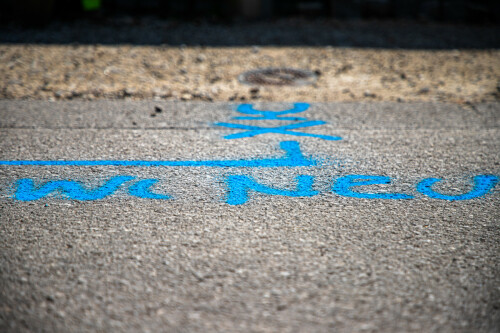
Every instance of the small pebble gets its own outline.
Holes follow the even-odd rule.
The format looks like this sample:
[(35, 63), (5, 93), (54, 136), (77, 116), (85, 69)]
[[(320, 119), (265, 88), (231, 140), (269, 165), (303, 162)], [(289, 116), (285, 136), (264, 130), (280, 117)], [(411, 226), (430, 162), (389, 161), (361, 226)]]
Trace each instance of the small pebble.
[(280, 311), (285, 310), (287, 308), (286, 304), (280, 304), (277, 306), (277, 310)]
[(427, 87), (423, 87), (425, 88), (421, 88), (418, 92), (418, 94), (425, 94), (429, 93), (430, 89)]
[(185, 101), (190, 100), (192, 99), (192, 95), (188, 93), (185, 93), (187, 94), (183, 94), (181, 97), (181, 100)]
[(123, 91), (123, 95), (124, 97), (128, 97), (132, 96), (135, 92), (135, 90), (134, 89), (126, 88)]
[(283, 277), (289, 277), (291, 275), (290, 272), (284, 271), (279, 273), (281, 274), (280, 275)]
[(196, 57), (195, 61), (198, 63), (204, 62), (206, 60), (206, 56), (204, 54), (200, 54)]

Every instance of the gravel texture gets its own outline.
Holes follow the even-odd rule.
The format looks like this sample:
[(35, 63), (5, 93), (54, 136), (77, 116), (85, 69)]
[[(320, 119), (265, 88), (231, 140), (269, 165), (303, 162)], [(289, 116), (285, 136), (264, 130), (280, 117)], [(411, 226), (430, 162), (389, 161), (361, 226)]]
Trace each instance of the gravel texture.
[[(43, 29), (29, 29), (6, 25), (0, 31), (0, 75), (0, 98), (57, 100), (80, 99), (143, 99), (219, 101), (301, 101), (319, 102), (340, 101), (437, 101), (463, 104), (498, 101), (500, 94), (499, 28), (495, 26), (461, 26), (396, 22), (342, 22), (326, 20), (313, 22), (299, 19), (257, 23), (245, 23), (229, 25), (182, 23), (149, 18), (135, 19), (125, 17), (107, 20), (103, 22), (79, 21), (64, 24), (56, 22)], [(237, 79), (242, 72), (267, 67), (287, 67), (307, 69), (318, 73), (319, 79), (314, 85), (293, 87), (249, 86), (240, 83)]]

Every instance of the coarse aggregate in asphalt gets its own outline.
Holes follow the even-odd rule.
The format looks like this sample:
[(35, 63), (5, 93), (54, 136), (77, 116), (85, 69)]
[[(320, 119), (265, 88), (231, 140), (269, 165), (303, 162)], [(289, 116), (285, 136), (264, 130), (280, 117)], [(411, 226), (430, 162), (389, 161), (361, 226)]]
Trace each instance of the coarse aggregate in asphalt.
[[(236, 120), (238, 103), (142, 101), (0, 101), (0, 160), (227, 160), (283, 157), (279, 143), (290, 139), (299, 142), (303, 155), (324, 162), (316, 166), (281, 168), (0, 166), (0, 328), (5, 331), (152, 331), (361, 332), (497, 332), (500, 326), (499, 231), (499, 196), (498, 187), (482, 198), (460, 201), (433, 200), (417, 192), (415, 186), (421, 179), (430, 177), (447, 179), (435, 189), (444, 193), (464, 193), (471, 189), (469, 182), (474, 175), (500, 175), (498, 102), (463, 105), (438, 103), (312, 103), (307, 111), (295, 115), (329, 123), (294, 131), (343, 137), (337, 141), (270, 133), (230, 141), (222, 137), (239, 131), (214, 125), (223, 122), (273, 127), (277, 121)], [(117, 174), (159, 180), (154, 191), (171, 195), (171, 200), (139, 199), (120, 191), (103, 200), (81, 201), (53, 197), (25, 202), (12, 199), (16, 181), (25, 177), (40, 182), (55, 180), (77, 180), (94, 187)], [(270, 187), (293, 190), (296, 175), (314, 175), (314, 189), (321, 193), (310, 197), (290, 197), (251, 192), (247, 203), (235, 206), (227, 204), (227, 176), (247, 175)], [(371, 191), (407, 193), (415, 197), (409, 200), (358, 199), (336, 195), (331, 189), (336, 178), (350, 174), (390, 176), (393, 183), (368, 187)], [(285, 110), (292, 107), (292, 103), (256, 103), (256, 109)]]

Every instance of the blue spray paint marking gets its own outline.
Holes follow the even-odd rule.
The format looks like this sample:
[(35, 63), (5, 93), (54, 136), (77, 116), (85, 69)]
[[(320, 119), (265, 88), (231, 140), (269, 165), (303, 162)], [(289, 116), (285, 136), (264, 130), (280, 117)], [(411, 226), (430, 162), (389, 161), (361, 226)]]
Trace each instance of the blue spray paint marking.
[[(93, 189), (87, 189), (80, 182), (65, 180), (52, 180), (36, 187), (33, 179), (21, 179), (16, 182), (16, 189), (13, 198), (22, 201), (31, 201), (41, 199), (53, 193), (60, 194), (69, 199), (86, 201), (103, 199), (113, 194), (126, 183), (136, 179), (132, 176), (115, 176), (105, 182), (102, 186), (98, 186)], [(260, 184), (251, 177), (243, 175), (230, 175), (225, 180), (228, 188), (226, 202), (231, 205), (240, 205), (249, 201), (249, 191), (259, 192), (270, 195), (277, 195), (289, 197), (310, 197), (320, 193), (312, 189), (314, 177), (307, 175), (300, 175), (296, 177), (297, 185), (296, 190), (277, 189)], [(412, 199), (413, 196), (400, 193), (369, 193), (352, 191), (352, 187), (369, 185), (390, 184), (391, 179), (387, 176), (365, 175), (349, 175), (338, 178), (331, 190), (341, 196), (365, 199)], [(417, 183), (417, 190), (421, 193), (435, 199), (452, 201), (459, 200), (467, 200), (485, 196), (495, 187), (499, 180), (498, 176), (488, 175), (479, 175), (474, 178), (474, 188), (467, 193), (459, 195), (446, 195), (435, 192), (432, 188), (434, 184), (442, 180), (435, 178), (427, 178)], [(151, 188), (160, 180), (154, 179), (142, 179), (130, 185), (127, 193), (132, 196), (148, 199), (155, 199), (164, 200), (171, 199), (167, 194), (152, 193)]]
[(156, 184), (159, 181), (156, 179), (145, 179), (137, 182), (129, 187), (129, 194), (138, 197), (148, 199), (158, 199), (162, 200), (171, 199), (168, 195), (152, 193), (150, 190), (152, 186)]
[(287, 135), (310, 137), (320, 138), (326, 140), (341, 140), (341, 137), (324, 135), (299, 132), (292, 131), (293, 129), (316, 126), (326, 124), (326, 122), (318, 120), (313, 121), (308, 121), (276, 127), (265, 127), (244, 125), (240, 124), (226, 123), (215, 123), (215, 125), (224, 127), (240, 129), (245, 129), (247, 131), (224, 136), (225, 139), (236, 139), (248, 137), (252, 137), (268, 133), (282, 134)]
[(421, 181), (417, 185), (417, 190), (421, 193), (435, 199), (447, 200), (450, 201), (467, 200), (484, 196), (490, 192), (495, 186), (498, 183), (499, 179), (498, 177), (491, 175), (478, 175), (473, 178), (474, 187), (470, 192), (459, 195), (448, 195), (435, 192), (432, 188), (434, 184), (443, 180), (438, 178), (427, 178)]
[(244, 114), (258, 115), (254, 117), (247, 116), (245, 117), (233, 117), (233, 119), (242, 120), (276, 120), (303, 121), (299, 123), (294, 123), (282, 126), (274, 127), (268, 127), (254, 126), (220, 122), (213, 125), (218, 126), (245, 130), (244, 132), (236, 133), (229, 135), (223, 137), (226, 139), (236, 139), (248, 137), (252, 137), (268, 133), (280, 134), (307, 137), (313, 137), (328, 140), (341, 140), (341, 137), (292, 131), (299, 128), (317, 126), (326, 124), (326, 122), (319, 120), (314, 120), (308, 121), (307, 118), (299, 117), (281, 117), (282, 115), (299, 113), (309, 109), (309, 104), (305, 103), (295, 103), (292, 109), (281, 111), (255, 110), (251, 104), (243, 104), (238, 107), (237, 111)]
[(251, 190), (271, 195), (278, 195), (292, 197), (302, 197), (304, 196), (309, 197), (317, 194), (320, 192), (312, 190), (312, 187), (314, 179), (312, 176), (302, 175), (296, 177), (297, 183), (297, 190), (284, 190), (271, 188), (257, 183), (252, 177), (241, 175), (233, 175), (226, 178), (226, 182), (229, 189), (226, 202), (231, 205), (240, 205), (246, 203), (248, 200), (248, 191)]
[(310, 159), (304, 157), (300, 150), (299, 142), (293, 141), (282, 141), (280, 146), (286, 153), (284, 158), (270, 159), (242, 160), (217, 160), (195, 161), (159, 161), (129, 160), (100, 160), (95, 161), (87, 160), (71, 160), (61, 161), (57, 160), (49, 161), (21, 160), (0, 160), (0, 165), (11, 166), (124, 166), (147, 167), (237, 167), (263, 168), (317, 166), (317, 161)]
[(282, 115), (300, 113), (308, 109), (310, 105), (307, 103), (295, 103), (293, 109), (279, 111), (255, 110), (251, 104), (243, 104), (238, 106), (237, 111), (244, 114), (255, 115), (259, 115), (255, 117), (232, 117), (232, 119), (241, 120), (288, 120), (292, 121), (307, 120), (307, 118), (299, 117), (282, 117)]
[(85, 189), (79, 182), (64, 180), (50, 181), (37, 188), (36, 188), (32, 179), (22, 179), (17, 182), (17, 189), (15, 193), (14, 198), (21, 201), (31, 201), (40, 199), (54, 192), (60, 192), (70, 199), (87, 201), (88, 200), (95, 200), (102, 199), (112, 194), (123, 184), (134, 179), (134, 177), (128, 176), (117, 176), (110, 179), (103, 185), (92, 190)]
[(369, 193), (357, 192), (350, 189), (353, 187), (367, 185), (390, 184), (390, 178), (386, 176), (358, 175), (349, 175), (338, 178), (334, 185), (332, 190), (336, 193), (342, 196), (358, 198), (369, 199), (411, 199), (414, 197), (406, 194), (396, 193)]

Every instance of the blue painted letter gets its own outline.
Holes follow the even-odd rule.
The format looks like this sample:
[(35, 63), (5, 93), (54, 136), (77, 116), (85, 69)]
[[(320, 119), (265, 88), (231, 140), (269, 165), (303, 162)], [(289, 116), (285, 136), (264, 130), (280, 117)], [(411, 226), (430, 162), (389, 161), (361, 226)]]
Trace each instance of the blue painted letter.
[(159, 181), (156, 179), (145, 179), (139, 181), (132, 185), (129, 189), (129, 193), (130, 195), (142, 198), (149, 199), (168, 199), (171, 198), (167, 195), (152, 193), (150, 190), (151, 187)]
[(22, 179), (17, 182), (17, 189), (14, 198), (23, 201), (30, 201), (40, 199), (55, 191), (59, 191), (66, 195), (69, 199), (78, 200), (95, 200), (102, 199), (116, 191), (124, 183), (134, 179), (134, 177), (128, 176), (117, 176), (110, 179), (103, 185), (93, 190), (84, 189), (79, 182), (64, 180), (50, 181), (35, 189), (34, 183), (32, 179)]
[(358, 198), (371, 199), (411, 199), (414, 197), (406, 194), (396, 193), (366, 193), (358, 192), (351, 190), (351, 187), (367, 185), (390, 184), (390, 178), (386, 176), (357, 175), (349, 175), (342, 177), (338, 178), (333, 187), (333, 191), (338, 194), (342, 196)]
[(302, 175), (296, 177), (297, 181), (297, 191), (274, 189), (257, 183), (253, 178), (242, 175), (231, 175), (233, 176), (228, 176), (226, 180), (229, 188), (228, 196), (226, 202), (231, 205), (240, 205), (246, 203), (248, 200), (248, 191), (251, 190), (272, 195), (278, 195), (294, 197), (307, 196), (313, 196), (319, 193), (316, 191), (312, 190), (312, 186), (314, 178), (311, 176)]
[(448, 195), (435, 192), (432, 188), (434, 184), (442, 180), (437, 178), (427, 178), (423, 180), (417, 184), (417, 190), (421, 193), (435, 199), (447, 200), (452, 201), (462, 200), (466, 200), (484, 196), (493, 189), (499, 180), (497, 176), (489, 175), (479, 175), (474, 177), (474, 188), (467, 193), (459, 195)]

